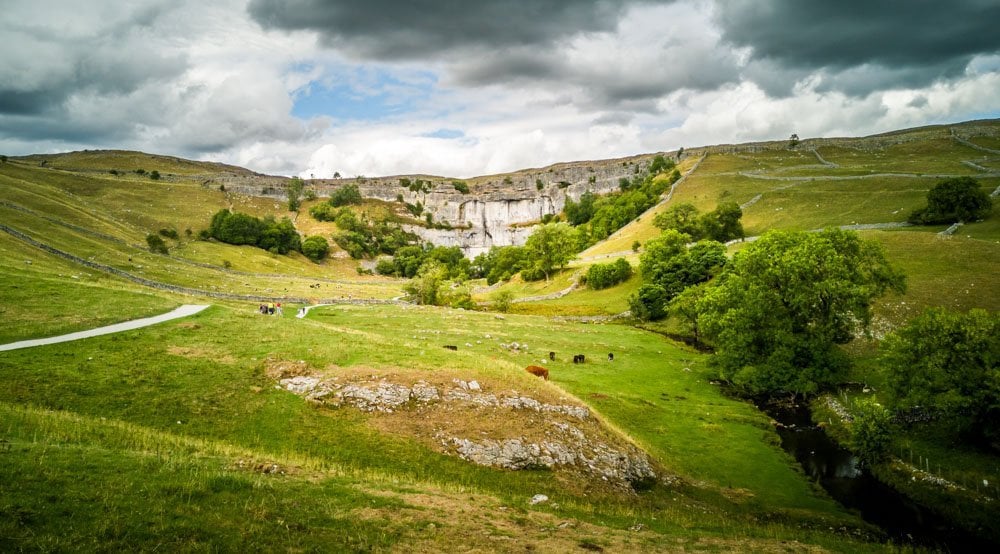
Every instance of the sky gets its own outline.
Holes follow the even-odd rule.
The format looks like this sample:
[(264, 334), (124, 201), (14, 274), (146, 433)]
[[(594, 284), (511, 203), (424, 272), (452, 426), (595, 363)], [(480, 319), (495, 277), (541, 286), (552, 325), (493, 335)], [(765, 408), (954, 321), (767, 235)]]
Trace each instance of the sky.
[(264, 173), (308, 177), (417, 174), (470, 177), (576, 160), (600, 159), (715, 144), (803, 137), (859, 136), (923, 125), (1000, 117), (1000, 1), (754, 0), (364, 0), (3, 0), (0, 23), (0, 154), (17, 155), (89, 149), (127, 149), (229, 163)]

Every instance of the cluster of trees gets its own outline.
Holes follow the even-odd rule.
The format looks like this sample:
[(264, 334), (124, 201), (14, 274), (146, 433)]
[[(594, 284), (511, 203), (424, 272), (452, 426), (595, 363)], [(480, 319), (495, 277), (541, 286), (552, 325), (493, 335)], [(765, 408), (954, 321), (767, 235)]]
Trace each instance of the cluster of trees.
[(719, 273), (727, 262), (724, 245), (716, 241), (702, 240), (688, 248), (691, 237), (670, 228), (656, 238), (647, 242), (644, 251), (640, 256), (640, 269), (644, 282), (636, 293), (629, 298), (630, 308), (634, 316), (642, 320), (656, 320), (664, 318), (668, 313), (668, 305), (687, 288), (707, 281)]
[[(384, 254), (391, 255), (404, 246), (412, 245), (418, 243), (418, 237), (414, 234), (403, 231), (399, 226), (384, 219), (373, 221), (364, 218), (360, 219), (353, 211), (345, 207), (341, 208), (325, 209), (314, 216), (323, 221), (334, 221), (342, 231), (333, 236), (334, 241), (353, 258), (357, 259)], [(323, 206), (328, 204), (319, 204)]]
[(578, 250), (577, 233), (568, 223), (555, 222), (541, 225), (527, 240), (523, 247), (512, 246), (494, 247), (488, 252), (478, 256), (472, 261), (473, 277), (486, 277), (489, 284), (509, 279), (518, 272), (525, 281), (534, 281), (551, 278), (552, 273), (564, 267), (575, 255)]
[(447, 247), (425, 244), (405, 246), (397, 250), (391, 259), (383, 259), (378, 262), (375, 269), (376, 273), (407, 278), (415, 277), (425, 270), (425, 266), (432, 264), (443, 268), (443, 278), (462, 281), (476, 274), (469, 259), (465, 257), (459, 247)]
[(587, 272), (584, 277), (583, 281), (588, 287), (595, 290), (599, 290), (611, 287), (626, 281), (633, 275), (633, 267), (623, 258), (619, 258), (614, 262), (606, 264), (595, 264), (589, 267)]
[(896, 410), (922, 409), (931, 411), (950, 425), (962, 436), (975, 442), (997, 445), (1000, 441), (1000, 314), (977, 309), (964, 313), (957, 313), (933, 307), (884, 340), (881, 362), (887, 376), (890, 406)]
[(691, 204), (685, 203), (674, 206), (656, 216), (653, 223), (657, 227), (664, 230), (674, 230), (690, 236), (692, 240), (708, 239), (720, 242), (744, 238), (745, 235), (741, 220), (743, 214), (739, 205), (734, 202), (725, 202), (719, 204), (715, 210), (701, 215), (698, 209)]
[(301, 240), (291, 221), (286, 217), (278, 221), (272, 216), (268, 216), (262, 219), (251, 215), (239, 212), (232, 212), (228, 209), (223, 209), (216, 213), (212, 218), (207, 234), (215, 239), (228, 244), (239, 245), (252, 245), (277, 254), (287, 254), (292, 251), (301, 251)]
[(842, 379), (849, 361), (838, 345), (848, 343), (859, 329), (865, 329), (871, 320), (873, 301), (889, 291), (903, 292), (904, 277), (889, 264), (881, 247), (875, 242), (861, 239), (856, 233), (833, 228), (818, 233), (772, 231), (733, 256), (716, 279), (708, 284), (696, 304), (698, 326), (715, 348), (713, 361), (723, 377), (745, 392), (753, 394), (784, 392), (809, 395)]
[(976, 180), (970, 177), (964, 176), (941, 181), (928, 192), (926, 206), (916, 210), (909, 215), (908, 219), (910, 223), (921, 225), (933, 225), (975, 221), (987, 217), (992, 209), (992, 200)]
[[(563, 211), (567, 222), (579, 229), (578, 248), (581, 250), (606, 238), (656, 204), (663, 193), (681, 177), (672, 161), (657, 155), (645, 174), (637, 175), (632, 179), (622, 178), (619, 185), (621, 191), (598, 197), (588, 190), (583, 194), (578, 202), (568, 198)], [(665, 172), (671, 172), (666, 179), (656, 177)]]

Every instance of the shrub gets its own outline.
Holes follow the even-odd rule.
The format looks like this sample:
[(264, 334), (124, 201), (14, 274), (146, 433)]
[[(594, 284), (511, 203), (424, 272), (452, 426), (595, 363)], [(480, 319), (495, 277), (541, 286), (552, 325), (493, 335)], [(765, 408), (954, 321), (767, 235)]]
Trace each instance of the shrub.
[(667, 293), (663, 288), (658, 285), (652, 284), (643, 284), (636, 293), (629, 297), (629, 305), (632, 315), (637, 318), (644, 321), (653, 321), (661, 319), (666, 316)]
[(315, 235), (306, 238), (302, 243), (302, 253), (311, 260), (318, 263), (326, 257), (329, 251), (329, 243), (323, 236)]
[(453, 181), (452, 186), (458, 191), (463, 194), (469, 194), (470, 190), (467, 184), (463, 181)]
[(159, 180), (161, 177), (160, 173), (156, 170), (154, 170), (150, 172), (149, 177), (153, 180)]
[(163, 228), (158, 231), (159, 235), (176, 240), (179, 240), (179, 236), (178, 232), (174, 229)]
[(356, 184), (350, 184), (336, 190), (330, 195), (329, 204), (334, 207), (338, 207), (351, 204), (358, 204), (362, 202), (362, 197)]
[(160, 236), (151, 233), (147, 235), (146, 240), (148, 246), (151, 252), (162, 254), (168, 254), (168, 249), (166, 244)]
[(890, 414), (888, 410), (871, 399), (866, 399), (855, 404), (853, 414), (855, 419), (851, 425), (851, 440), (852, 448), (862, 461), (867, 464), (875, 463), (884, 459), (891, 441)]
[(588, 287), (594, 290), (598, 290), (610, 287), (621, 283), (629, 279), (633, 272), (632, 266), (624, 258), (620, 258), (614, 262), (606, 264), (595, 264), (590, 267), (584, 277), (586, 283)]
[(536, 190), (540, 191), (544, 189), (544, 184), (542, 180), (540, 179), (536, 179), (535, 183), (536, 187)]
[(508, 290), (495, 291), (491, 296), (492, 306), (494, 310), (504, 313), (508, 312), (511, 306), (514, 294)]

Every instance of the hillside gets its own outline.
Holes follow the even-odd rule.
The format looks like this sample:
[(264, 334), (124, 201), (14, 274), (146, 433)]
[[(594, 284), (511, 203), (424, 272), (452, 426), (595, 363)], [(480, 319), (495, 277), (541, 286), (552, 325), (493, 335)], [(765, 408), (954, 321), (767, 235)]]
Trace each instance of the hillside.
[[(509, 289), (519, 301), (508, 315), (401, 303), (403, 280), (358, 274), (358, 262), (337, 254), (317, 264), (297, 253), (288, 256), (196, 238), (217, 211), (226, 207), (259, 216), (292, 216), (300, 233), (329, 234), (335, 226), (287, 211), (280, 188), (286, 180), (227, 166), (128, 152), (100, 151), (14, 158), (0, 165), (0, 311), (5, 320), (0, 343), (56, 335), (165, 312), (185, 302), (214, 304), (191, 318), (124, 333), (4, 353), (0, 358), (0, 549), (14, 550), (130, 550), (569, 551), (883, 551), (887, 537), (829, 498), (780, 447), (773, 421), (752, 404), (724, 395), (703, 355), (654, 333), (623, 325), (591, 324), (552, 315), (601, 316), (623, 312), (640, 279), (598, 292), (572, 284), (587, 265), (623, 256), (636, 264), (632, 244), (657, 236), (652, 215), (679, 201), (710, 210), (723, 198), (741, 203), (748, 233), (845, 225), (866, 226), (908, 276), (909, 292), (879, 305), (880, 332), (892, 328), (929, 306), (1000, 308), (1000, 225), (996, 216), (943, 236), (944, 228), (899, 227), (941, 176), (972, 175), (992, 191), (1000, 186), (1000, 121), (917, 129), (858, 139), (825, 139), (685, 149), (679, 168), (685, 175), (656, 208), (594, 247), (549, 282), (511, 282), (476, 296)], [(467, 180), (471, 193), (462, 195), (447, 178), (432, 178), (432, 192), (403, 192), (407, 202), (423, 199), (440, 214), (462, 203), (521, 202), (552, 211), (590, 186), (617, 187), (617, 179), (649, 164), (651, 154), (622, 160), (588, 161)], [(319, 196), (352, 182), (380, 200), (360, 210), (392, 210), (401, 177), (309, 182)], [(145, 237), (164, 228), (178, 231), (166, 255), (150, 253)], [(258, 305), (275, 300), (285, 304), (284, 316), (261, 316)], [(547, 367), (546, 382), (523, 371), (528, 364)]]

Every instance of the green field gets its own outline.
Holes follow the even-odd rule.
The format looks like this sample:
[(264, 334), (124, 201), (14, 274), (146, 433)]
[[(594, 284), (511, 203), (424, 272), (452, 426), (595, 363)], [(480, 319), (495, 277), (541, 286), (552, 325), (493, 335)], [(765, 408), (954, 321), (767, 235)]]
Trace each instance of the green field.
[[(623, 320), (598, 324), (575, 316), (613, 316), (624, 312), (642, 276), (599, 292), (580, 285), (560, 298), (543, 298), (567, 289), (589, 266), (622, 256), (639, 265), (631, 244), (658, 236), (652, 216), (680, 202), (691, 202), (704, 212), (729, 199), (744, 205), (746, 232), (904, 221), (942, 174), (979, 175), (966, 161), (992, 168), (982, 152), (952, 140), (944, 129), (930, 128), (853, 148), (837, 143), (812, 148), (707, 154), (673, 196), (545, 281), (508, 283), (473, 295), (485, 303), (500, 289), (516, 298), (508, 314), (395, 304), (369, 305), (348, 302), (400, 297), (405, 281), (357, 274), (357, 262), (340, 256), (316, 265), (300, 255), (284, 256), (195, 238), (218, 209), (230, 207), (260, 216), (289, 216), (275, 199), (238, 196), (203, 182), (244, 169), (129, 152), (90, 152), (20, 158), (0, 165), (0, 221), (14, 233), (0, 232), (0, 344), (72, 332), (169, 311), (182, 303), (210, 303), (214, 306), (192, 317), (113, 335), (1, 353), (0, 367), (0, 551), (543, 551), (893, 551), (879, 532), (829, 498), (780, 447), (773, 422), (750, 402), (727, 396), (705, 355)], [(342, 387), (380, 382), (409, 387), (423, 382), (444, 391), (474, 380), (485, 394), (522, 395), (548, 405), (586, 406), (592, 416), (578, 427), (591, 439), (617, 449), (642, 448), (659, 479), (633, 491), (574, 466), (501, 469), (468, 462), (448, 442), (451, 438), (549, 440), (559, 417), (544, 412), (408, 402), (387, 413), (309, 400), (280, 387), (279, 378), (295, 374), (333, 379)], [(876, 309), (876, 335), (890, 331), (930, 306), (1000, 309), (1000, 218), (995, 215), (944, 238), (937, 227), (864, 231), (908, 277), (907, 293), (882, 299)], [(997, 457), (947, 448), (931, 433), (895, 445), (920, 449), (966, 480), (991, 479), (984, 471)], [(235, 299), (238, 294), (336, 301), (296, 319), (297, 303), (286, 303), (284, 318), (257, 314), (257, 301)], [(854, 377), (876, 383), (877, 338), (848, 347), (858, 362)], [(144, 238), (162, 228), (178, 230), (168, 256), (149, 253)], [(301, 214), (295, 224), (305, 234), (329, 234), (334, 228)], [(523, 371), (527, 365), (544, 365), (551, 378), (545, 382)], [(137, 168), (164, 173), (159, 182), (134, 174)], [(997, 148), (994, 136), (969, 139), (982, 147)], [(980, 175), (981, 184), (992, 192), (1000, 178)], [(688, 171), (702, 155), (696, 151), (679, 166)], [(528, 504), (539, 493), (550, 501)]]

